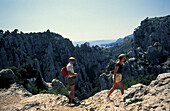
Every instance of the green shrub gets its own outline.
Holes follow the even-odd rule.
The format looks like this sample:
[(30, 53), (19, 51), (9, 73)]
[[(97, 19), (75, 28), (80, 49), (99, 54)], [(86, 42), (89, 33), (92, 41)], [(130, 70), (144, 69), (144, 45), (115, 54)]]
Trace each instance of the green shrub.
[(64, 88), (60, 86), (56, 87), (54, 87), (56, 96), (57, 94), (61, 94), (67, 96), (68, 96), (68, 89), (66, 88)]
[(38, 72), (37, 70), (36, 72), (36, 70), (32, 68), (30, 64), (27, 65), (23, 66), (22, 66), (18, 68), (14, 67), (15, 66), (11, 67), (5, 67), (9, 69), (10, 69), (14, 72), (15, 76), (15, 79), (16, 83), (23, 85), (25, 88), (27, 83), (28, 83), (27, 80), (28, 79), (35, 77), (36, 79)]
[[(19, 85), (23, 85), (23, 87), (27, 89), (27, 90), (33, 94), (37, 94), (38, 93), (42, 90), (46, 89), (46, 88), (43, 83), (42, 79), (39, 72), (37, 70), (33, 69), (33, 68), (29, 63), (28, 65), (22, 66), (19, 67), (19, 68), (12, 66), (14, 67), (5, 67), (9, 69), (10, 69), (14, 72), (15, 76), (15, 79), (16, 83), (21, 84)], [(31, 79), (29, 78), (36, 78), (36, 79), (35, 83), (30, 85), (30, 83), (29, 85), (27, 79)]]
[(98, 87), (96, 87), (91, 90), (92, 95), (93, 95), (100, 91), (100, 88)]
[(38, 93), (42, 94), (55, 94), (55, 92), (53, 91), (43, 90)]
[(96, 87), (91, 90), (92, 95), (93, 95), (100, 91), (100, 86), (99, 88), (100, 84), (99, 77), (95, 77), (94, 81), (92, 82), (94, 83)]
[(24, 107), (22, 109), (22, 111), (25, 111), (27, 106), (29, 106), (29, 104), (28, 104), (24, 105)]
[(64, 88), (60, 86), (56, 87), (53, 88), (56, 90), (52, 91), (44, 90), (40, 91), (41, 94), (53, 94), (58, 95), (59, 94), (64, 95), (68, 97), (69, 96), (68, 93), (68, 89), (66, 88)]
[(26, 88), (27, 90), (33, 94), (38, 94), (41, 90), (42, 89), (38, 89), (36, 85), (37, 84), (30, 84), (32, 85), (28, 84), (27, 83)]
[(123, 82), (125, 85), (125, 89), (126, 89), (132, 86), (133, 85), (140, 83), (145, 85), (149, 85), (151, 81), (156, 79), (156, 75), (152, 74), (150, 75), (144, 75), (146, 76), (142, 75), (138, 75), (140, 76), (135, 80), (131, 79), (124, 79)]

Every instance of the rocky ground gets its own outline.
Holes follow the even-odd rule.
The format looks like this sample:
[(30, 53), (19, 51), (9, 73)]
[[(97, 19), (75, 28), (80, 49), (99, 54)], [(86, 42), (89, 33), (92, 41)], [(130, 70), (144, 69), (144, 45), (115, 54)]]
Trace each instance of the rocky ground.
[(16, 84), (12, 84), (10, 88), (8, 90), (2, 89), (1, 88), (0, 97), (0, 111), (53, 111), (51, 110), (56, 111), (75, 111), (80, 109), (76, 107), (69, 107), (73, 105), (69, 105), (68, 107), (68, 98), (65, 96), (61, 95), (45, 94), (41, 94), (33, 95), (24, 89), (23, 87)]
[(104, 90), (95, 94), (95, 95), (89, 98), (82, 101), (80, 105), (75, 106), (72, 104), (68, 104), (68, 98), (65, 96), (61, 95), (45, 94), (41, 94), (33, 95), (24, 89), (23, 87), (13, 83), (9, 89), (1, 89), (0, 92), (0, 110), (5, 111), (21, 111), (19, 110), (26, 111), (53, 111), (51, 110), (58, 111), (141, 111), (169, 111), (170, 109), (170, 73), (164, 73), (159, 75), (158, 75), (157, 79), (151, 82), (150, 86), (146, 86), (141, 84), (134, 85), (126, 90), (124, 95), (122, 97), (120, 91), (121, 90), (115, 90), (112, 94), (111, 96), (112, 102), (106, 100), (106, 96), (109, 90)]
[(150, 85), (148, 86), (147, 86), (140, 84), (134, 85), (126, 90), (124, 95), (121, 98), (121, 94), (119, 90), (114, 91), (112, 95), (111, 96), (112, 102), (107, 101), (105, 98), (108, 92), (108, 90), (106, 90), (102, 91), (87, 99), (82, 102), (83, 110), (90, 110), (109, 111), (115, 111), (113, 110), (122, 111), (140, 111), (138, 110), (147, 111), (169, 111), (170, 109), (170, 95), (168, 95), (170, 92), (170, 73), (165, 73), (159, 75), (156, 80), (152, 81)]
[(108, 53), (108, 55), (112, 55), (113, 57), (113, 62), (111, 61), (106, 68), (105, 72), (100, 75), (100, 82), (101, 88), (102, 90), (110, 88), (112, 85), (112, 77), (114, 69), (114, 64), (116, 61), (118, 55), (122, 53), (124, 53), (127, 55), (126, 62), (124, 62), (123, 70), (122, 71), (123, 79), (130, 79), (133, 81), (139, 79), (140, 76), (144, 77), (145, 76), (154, 76), (154, 80), (156, 78), (158, 74), (170, 72), (170, 43), (169, 45), (170, 37), (170, 25), (169, 27), (170, 21), (170, 15), (163, 17), (147, 18), (141, 22), (140, 26), (136, 28), (133, 34), (134, 34), (134, 39), (129, 38), (125, 38), (123, 44), (116, 45), (107, 49)]

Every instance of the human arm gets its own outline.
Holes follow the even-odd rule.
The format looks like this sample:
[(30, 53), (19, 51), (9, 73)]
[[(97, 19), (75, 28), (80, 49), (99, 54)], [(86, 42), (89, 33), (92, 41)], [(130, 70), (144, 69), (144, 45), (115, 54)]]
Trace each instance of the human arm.
[(77, 73), (73, 73), (70, 71), (68, 71), (68, 75), (73, 76), (78, 76), (78, 74)]
[(119, 66), (115, 66), (114, 75), (114, 77), (113, 84), (117, 83), (116, 82), (116, 75), (119, 68)]

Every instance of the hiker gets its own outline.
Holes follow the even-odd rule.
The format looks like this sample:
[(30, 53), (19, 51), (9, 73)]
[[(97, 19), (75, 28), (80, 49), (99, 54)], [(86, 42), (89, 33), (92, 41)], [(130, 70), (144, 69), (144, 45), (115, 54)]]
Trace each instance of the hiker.
[(76, 103), (74, 100), (74, 95), (75, 81), (75, 77), (79, 75), (78, 74), (74, 72), (73, 65), (75, 62), (75, 58), (74, 57), (70, 57), (69, 59), (69, 63), (67, 65), (68, 76), (67, 77), (67, 81), (71, 91), (69, 93), (69, 103)]
[(113, 91), (115, 90), (118, 85), (121, 87), (121, 93), (123, 96), (124, 92), (124, 85), (121, 80), (122, 80), (122, 66), (123, 66), (122, 62), (124, 62), (126, 58), (126, 55), (124, 54), (120, 54), (118, 57), (119, 61), (115, 64), (115, 68), (113, 78), (113, 85), (108, 94), (106, 98), (107, 100), (112, 101), (109, 96), (110, 96)]

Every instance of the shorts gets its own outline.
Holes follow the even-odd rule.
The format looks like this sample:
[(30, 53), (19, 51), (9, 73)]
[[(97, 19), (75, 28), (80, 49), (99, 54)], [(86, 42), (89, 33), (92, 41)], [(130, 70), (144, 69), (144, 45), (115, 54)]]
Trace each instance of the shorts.
[[(120, 82), (122, 79), (122, 74), (121, 73), (117, 73), (116, 76), (116, 83)], [(114, 80), (114, 74), (113, 76), (113, 82)]]
[(67, 77), (67, 81), (69, 86), (75, 85), (75, 77)]

